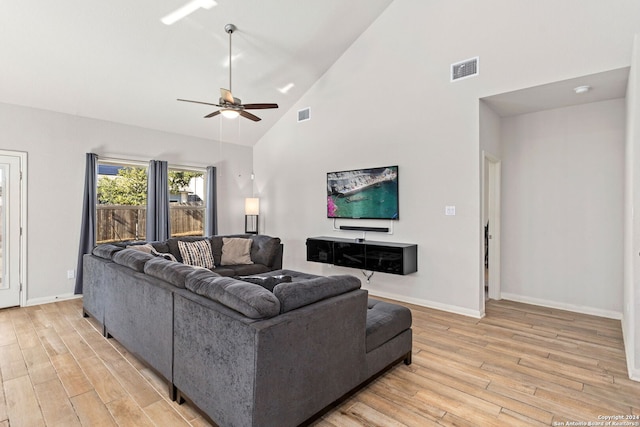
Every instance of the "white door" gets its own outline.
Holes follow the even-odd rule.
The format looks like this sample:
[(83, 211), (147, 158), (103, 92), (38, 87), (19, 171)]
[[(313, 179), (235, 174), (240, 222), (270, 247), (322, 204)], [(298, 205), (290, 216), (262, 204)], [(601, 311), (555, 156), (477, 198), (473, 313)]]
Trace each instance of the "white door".
[(21, 288), (21, 262), (22, 206), (23, 201), (21, 179), (21, 171), (23, 156), (0, 155), (0, 308), (20, 306)]

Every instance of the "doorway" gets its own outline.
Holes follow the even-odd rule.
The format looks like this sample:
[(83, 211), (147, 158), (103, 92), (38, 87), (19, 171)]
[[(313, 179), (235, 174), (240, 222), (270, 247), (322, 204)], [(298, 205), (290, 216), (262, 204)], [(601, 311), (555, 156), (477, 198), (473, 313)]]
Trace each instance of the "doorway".
[(0, 308), (25, 305), (25, 293), (23, 289), (26, 253), (25, 241), (26, 207), (26, 186), (25, 182), (26, 172), (26, 153), (4, 151), (0, 150)]
[(501, 299), (500, 282), (500, 232), (501, 218), (500, 214), (501, 196), (500, 190), (501, 186), (501, 161), (497, 158), (483, 151), (483, 209), (484, 245), (484, 256), (483, 293), (486, 299)]

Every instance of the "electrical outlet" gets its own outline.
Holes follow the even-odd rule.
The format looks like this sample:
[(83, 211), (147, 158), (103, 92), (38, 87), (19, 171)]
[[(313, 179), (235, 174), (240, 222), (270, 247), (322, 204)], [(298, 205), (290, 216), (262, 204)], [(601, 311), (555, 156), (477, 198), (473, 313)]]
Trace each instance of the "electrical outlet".
[(74, 279), (75, 277), (75, 272), (72, 268), (71, 270), (67, 270), (67, 279)]
[(448, 216), (455, 216), (456, 214), (456, 207), (454, 206), (445, 206), (445, 215)]

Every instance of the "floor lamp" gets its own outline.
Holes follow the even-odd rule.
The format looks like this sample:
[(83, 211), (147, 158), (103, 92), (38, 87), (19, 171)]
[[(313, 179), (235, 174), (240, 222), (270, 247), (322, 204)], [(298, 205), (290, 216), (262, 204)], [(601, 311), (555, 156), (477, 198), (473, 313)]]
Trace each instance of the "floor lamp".
[(259, 220), (258, 222), (259, 214), (259, 198), (245, 198), (245, 234), (258, 234), (259, 226)]

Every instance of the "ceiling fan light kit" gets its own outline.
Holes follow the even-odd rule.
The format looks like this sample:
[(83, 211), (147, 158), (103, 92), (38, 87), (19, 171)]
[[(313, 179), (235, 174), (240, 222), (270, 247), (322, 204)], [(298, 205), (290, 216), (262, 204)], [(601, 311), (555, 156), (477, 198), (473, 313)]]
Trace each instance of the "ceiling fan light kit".
[(229, 89), (221, 88), (220, 91), (221, 95), (219, 99), (218, 104), (206, 102), (183, 99), (177, 99), (179, 101), (195, 103), (219, 107), (222, 108), (203, 117), (210, 118), (219, 115), (231, 119), (241, 116), (248, 119), (256, 122), (262, 119), (246, 110), (253, 109), (269, 109), (278, 108), (278, 105), (274, 103), (265, 103), (243, 104), (240, 99), (233, 96), (231, 91), (232, 75), (232, 34), (237, 29), (235, 25), (231, 24), (227, 24), (224, 28), (229, 35)]
[(235, 110), (229, 109), (222, 109), (224, 110), (220, 110), (222, 116), (229, 119), (233, 119), (238, 117), (239, 116), (239, 112)]

